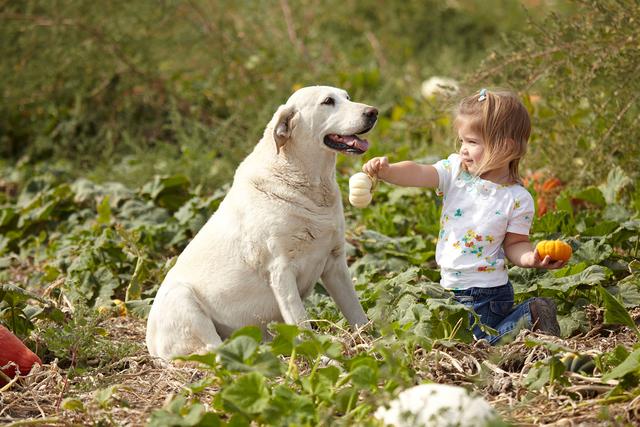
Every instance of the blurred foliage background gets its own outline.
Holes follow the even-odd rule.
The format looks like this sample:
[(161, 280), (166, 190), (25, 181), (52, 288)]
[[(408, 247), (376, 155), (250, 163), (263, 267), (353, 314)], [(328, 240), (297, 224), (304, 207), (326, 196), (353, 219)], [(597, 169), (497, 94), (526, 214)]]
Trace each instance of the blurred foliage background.
[[(337, 178), (344, 195), (348, 260), (364, 309), (398, 345), (383, 357), (359, 349), (347, 371), (366, 370), (368, 379), (350, 373), (331, 389), (326, 405), (309, 404), (307, 413), (287, 406), (299, 418), (346, 413), (343, 403), (358, 401), (359, 386), (374, 391), (382, 378), (392, 386), (379, 388), (353, 412), (363, 419), (399, 385), (413, 382), (423, 367), (413, 359), (415, 344), (429, 349), (431, 340), (472, 339), (459, 321), (468, 317), (461, 307), (444, 303), (434, 259), (441, 205), (433, 192), (381, 185), (370, 208), (356, 210), (346, 202), (347, 179), (369, 157), (384, 154), (395, 160), (434, 161), (456, 150), (449, 113), (459, 97), (483, 88), (503, 87), (518, 91), (532, 115), (533, 132), (523, 170), (538, 207), (531, 239), (565, 238), (575, 247), (572, 262), (561, 271), (509, 270), (519, 302), (535, 295), (555, 298), (564, 338), (592, 327), (587, 315), (589, 304), (604, 307), (606, 291), (621, 298), (620, 313), (640, 305), (639, 234), (640, 45), (638, 0), (136, 0), (0, 0), (0, 321), (28, 343), (46, 363), (58, 358), (72, 381), (60, 381), (46, 413), (59, 413), (61, 396), (87, 390), (86, 379), (73, 383), (73, 376), (97, 361), (115, 393), (123, 355), (143, 352), (134, 339), (115, 340), (100, 327), (103, 317), (128, 316), (145, 317), (156, 291), (178, 254), (217, 208), (228, 188), (236, 167), (258, 141), (273, 112), (300, 86), (323, 84), (346, 88), (353, 99), (379, 107), (379, 123), (369, 135), (370, 150), (361, 157), (339, 156)], [(630, 354), (621, 344), (606, 359), (606, 370), (632, 391), (612, 396), (637, 397), (637, 349)], [(306, 301), (311, 318), (345, 323), (329, 296), (319, 290)], [(454, 79), (459, 92), (428, 93), (422, 85), (436, 75)], [(297, 384), (285, 395), (306, 398)], [(614, 322), (636, 326), (630, 316)], [(227, 372), (227, 386), (234, 387), (235, 377)], [(99, 420), (90, 411), (77, 417)], [(33, 416), (45, 413), (38, 405)], [(596, 406), (607, 406), (598, 396)]]
[[(453, 149), (447, 112), (457, 97), (424, 98), (419, 90), (422, 82), (434, 74), (457, 78), (463, 94), (484, 87), (509, 87), (521, 93), (534, 117), (534, 134), (526, 166), (582, 184), (601, 180), (613, 165), (620, 164), (631, 177), (638, 177), (638, 104), (640, 65), (637, 26), (640, 5), (634, 0), (589, 1), (531, 0), (411, 0), (379, 2), (364, 0), (258, 0), (254, 1), (184, 0), (91, 2), (83, 0), (51, 1), (0, 1), (0, 160), (4, 178), (14, 180), (47, 170), (67, 179), (83, 176), (98, 181), (113, 180), (139, 186), (156, 175), (181, 173), (210, 191), (229, 181), (236, 166), (257, 141), (274, 110), (299, 86), (325, 84), (346, 88), (354, 99), (376, 105), (382, 110), (380, 123), (370, 136), (373, 147), (367, 156), (385, 153), (394, 158), (421, 158), (445, 155)], [(363, 159), (342, 158), (340, 166), (356, 167)]]

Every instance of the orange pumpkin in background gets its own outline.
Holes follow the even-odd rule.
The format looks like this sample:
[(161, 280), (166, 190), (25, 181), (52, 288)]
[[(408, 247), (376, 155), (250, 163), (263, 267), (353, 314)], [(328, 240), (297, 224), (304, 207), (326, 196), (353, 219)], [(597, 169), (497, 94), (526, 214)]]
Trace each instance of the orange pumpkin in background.
[(543, 260), (548, 254), (552, 260), (557, 261), (568, 261), (572, 254), (572, 250), (571, 246), (564, 242), (560, 240), (543, 240), (536, 245), (536, 249)]
[(562, 190), (563, 186), (562, 182), (556, 177), (545, 178), (545, 173), (539, 170), (528, 174), (523, 180), (524, 187), (532, 186), (534, 191), (536, 192), (536, 210), (538, 216), (543, 216), (548, 211), (555, 209), (555, 202), (556, 198)]

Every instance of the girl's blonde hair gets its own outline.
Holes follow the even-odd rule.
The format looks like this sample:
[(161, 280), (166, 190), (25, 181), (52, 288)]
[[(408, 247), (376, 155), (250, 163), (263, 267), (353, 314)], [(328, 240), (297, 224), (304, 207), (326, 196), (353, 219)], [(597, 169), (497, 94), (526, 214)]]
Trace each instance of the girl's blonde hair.
[(520, 184), (519, 165), (520, 159), (524, 157), (531, 131), (531, 124), (529, 114), (525, 106), (513, 92), (507, 91), (490, 91), (484, 89), (478, 93), (465, 98), (461, 101), (455, 110), (454, 126), (457, 127), (459, 119), (463, 117), (470, 119), (472, 128), (483, 136), (485, 147), (483, 158), (477, 172), (478, 176), (508, 164), (509, 170), (509, 181)]

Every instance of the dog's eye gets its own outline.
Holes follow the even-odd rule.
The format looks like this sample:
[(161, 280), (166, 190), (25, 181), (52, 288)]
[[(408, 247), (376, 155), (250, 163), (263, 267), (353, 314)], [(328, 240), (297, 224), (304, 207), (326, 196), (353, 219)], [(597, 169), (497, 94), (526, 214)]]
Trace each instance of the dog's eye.
[(323, 100), (321, 104), (324, 105), (334, 105), (335, 103), (335, 102), (334, 98), (330, 97), (327, 97), (327, 98)]

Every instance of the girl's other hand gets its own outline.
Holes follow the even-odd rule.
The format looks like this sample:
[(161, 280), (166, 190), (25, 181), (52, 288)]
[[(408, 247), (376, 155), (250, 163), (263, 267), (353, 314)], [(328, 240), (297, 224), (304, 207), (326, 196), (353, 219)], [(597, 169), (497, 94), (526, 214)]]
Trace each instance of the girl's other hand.
[(548, 254), (542, 259), (537, 249), (534, 249), (534, 264), (536, 268), (553, 269), (557, 269), (561, 268), (566, 265), (566, 261), (554, 261)]
[(388, 159), (385, 155), (384, 157), (376, 157), (370, 160), (362, 166), (363, 173), (364, 172), (370, 176), (382, 178), (380, 175), (382, 171), (382, 174), (389, 167), (389, 163)]

